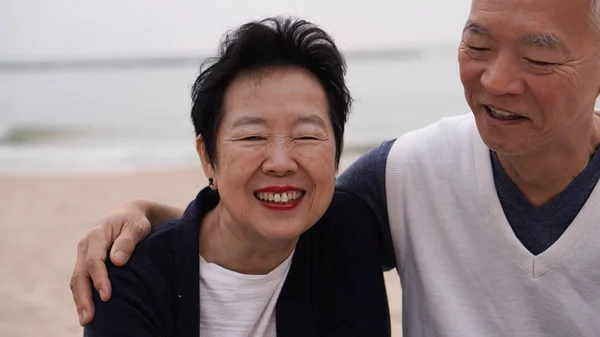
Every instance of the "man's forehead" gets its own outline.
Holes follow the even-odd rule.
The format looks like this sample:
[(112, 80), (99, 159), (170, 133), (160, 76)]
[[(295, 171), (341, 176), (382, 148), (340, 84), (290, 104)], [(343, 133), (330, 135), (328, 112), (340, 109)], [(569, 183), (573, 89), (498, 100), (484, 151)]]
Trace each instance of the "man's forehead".
[(495, 37), (507, 36), (518, 40), (526, 45), (557, 50), (573, 51), (582, 42), (581, 48), (589, 43), (597, 44), (596, 33), (591, 24), (591, 10), (595, 0), (473, 0), (469, 20), (465, 26), (465, 32), (469, 32), (474, 34)]
[(567, 20), (571, 20), (580, 22), (584, 19), (589, 19), (592, 7), (595, 3), (595, 0), (472, 0), (471, 7), (471, 13), (478, 12), (518, 17), (529, 17), (533, 20), (541, 20), (549, 23)]
[(566, 7), (574, 6), (579, 7), (583, 6), (589, 9), (595, 2), (595, 0), (519, 0), (471, 0), (472, 8), (502, 9), (503, 8), (520, 8), (526, 10), (535, 10), (559, 8), (562, 4)]
[[(564, 45), (559, 38), (551, 34), (540, 33), (534, 32), (524, 32), (518, 36), (521, 43), (537, 47), (542, 47), (550, 49), (561, 49)], [(464, 30), (465, 32), (469, 32), (478, 35), (493, 37), (493, 35), (487, 27), (483, 24), (477, 23), (479, 22), (469, 20), (466, 24)]]

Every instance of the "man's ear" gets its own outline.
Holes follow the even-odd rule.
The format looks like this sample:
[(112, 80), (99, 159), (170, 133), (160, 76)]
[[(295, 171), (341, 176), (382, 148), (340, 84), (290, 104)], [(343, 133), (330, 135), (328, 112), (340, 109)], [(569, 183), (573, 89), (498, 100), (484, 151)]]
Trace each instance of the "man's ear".
[(201, 136), (197, 136), (196, 141), (196, 150), (201, 162), (204, 173), (209, 181), (209, 185), (213, 190), (217, 190), (217, 180), (215, 176), (216, 172), (207, 152), (203, 141)]

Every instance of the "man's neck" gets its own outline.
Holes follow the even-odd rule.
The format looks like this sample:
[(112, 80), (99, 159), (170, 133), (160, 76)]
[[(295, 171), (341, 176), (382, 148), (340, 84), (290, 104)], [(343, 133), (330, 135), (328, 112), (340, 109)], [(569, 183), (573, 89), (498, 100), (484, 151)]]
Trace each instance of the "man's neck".
[(510, 155), (497, 153), (500, 163), (510, 178), (531, 203), (536, 206), (542, 206), (558, 195), (585, 169), (600, 143), (600, 117), (594, 116), (593, 121), (585, 132), (577, 132), (577, 138), (571, 136), (570, 141), (562, 140), (553, 144), (547, 144), (542, 150), (524, 155)]
[(202, 223), (199, 238), (199, 253), (207, 262), (217, 264), (223, 268), (243, 274), (261, 275), (268, 274), (287, 259), (294, 250), (297, 240), (273, 241), (262, 238), (256, 233), (244, 230), (242, 226), (234, 224), (221, 203), (215, 209), (207, 214)]

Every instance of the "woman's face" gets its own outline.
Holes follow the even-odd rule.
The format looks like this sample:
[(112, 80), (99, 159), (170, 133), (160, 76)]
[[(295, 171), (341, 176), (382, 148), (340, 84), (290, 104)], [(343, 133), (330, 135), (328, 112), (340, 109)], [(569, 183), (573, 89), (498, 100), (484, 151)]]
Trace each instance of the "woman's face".
[(211, 165), (200, 143), (199, 149), (207, 176), (212, 177), (221, 197), (222, 221), (235, 225), (235, 230), (260, 239), (275, 240), (293, 240), (317, 222), (330, 204), (334, 190), (335, 166), (335, 144), (334, 135), (328, 111), (328, 102), (323, 87), (311, 73), (303, 69), (287, 67), (264, 69), (258, 72), (241, 74), (229, 85), (224, 98), (224, 115), (217, 134), (217, 156), (215, 168)]

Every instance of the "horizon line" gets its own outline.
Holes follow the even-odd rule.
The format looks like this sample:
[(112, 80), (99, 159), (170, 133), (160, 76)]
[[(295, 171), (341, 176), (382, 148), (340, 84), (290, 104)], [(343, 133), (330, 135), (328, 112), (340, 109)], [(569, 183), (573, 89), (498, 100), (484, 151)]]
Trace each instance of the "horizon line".
[[(66, 59), (62, 60), (58, 59), (17, 61), (5, 60), (0, 60), (0, 72), (50, 71), (93, 69), (132, 68), (173, 67), (195, 64), (199, 66), (199, 64), (212, 56), (207, 55), (193, 56), (162, 56), (152, 57), (152, 56), (105, 58), (92, 58)], [(416, 59), (421, 57), (423, 52), (423, 48), (392, 48), (388, 49), (358, 49), (345, 51), (341, 51), (347, 60), (361, 61), (370, 60), (403, 60)]]

